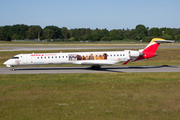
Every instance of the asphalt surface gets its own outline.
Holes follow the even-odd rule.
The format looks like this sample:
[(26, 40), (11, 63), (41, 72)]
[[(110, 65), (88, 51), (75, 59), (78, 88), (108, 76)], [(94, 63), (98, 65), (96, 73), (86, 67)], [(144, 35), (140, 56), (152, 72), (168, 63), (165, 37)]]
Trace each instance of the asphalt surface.
[[(144, 46), (0, 46), (0, 51), (25, 51), (40, 50), (67, 50), (82, 49), (142, 49), (146, 47), (146, 45)], [(161, 46), (158, 48), (180, 48), (180, 46)]]
[(99, 70), (93, 70), (89, 67), (88, 66), (86, 67), (19, 67), (15, 68), (15, 71), (12, 71), (11, 68), (0, 67), (0, 74), (49, 74), (66, 73), (103, 73), (120, 72), (118, 73), (125, 72), (180, 72), (180, 66), (169, 66), (165, 65), (163, 66), (138, 66), (134, 67), (122, 66), (101, 66), (103, 67)]

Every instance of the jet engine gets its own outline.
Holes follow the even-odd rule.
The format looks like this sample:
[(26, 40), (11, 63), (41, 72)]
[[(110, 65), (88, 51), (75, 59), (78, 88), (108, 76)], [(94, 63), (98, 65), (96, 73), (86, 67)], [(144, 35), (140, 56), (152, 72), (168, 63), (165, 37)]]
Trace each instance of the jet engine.
[(129, 51), (129, 56), (132, 57), (137, 57), (145, 55), (141, 52), (139, 51)]

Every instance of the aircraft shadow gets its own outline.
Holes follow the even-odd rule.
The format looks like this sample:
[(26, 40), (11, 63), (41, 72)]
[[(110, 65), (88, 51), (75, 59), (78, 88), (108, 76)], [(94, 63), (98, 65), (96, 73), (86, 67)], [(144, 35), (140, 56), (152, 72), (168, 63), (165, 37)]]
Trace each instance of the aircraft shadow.
[(161, 65), (163, 66), (104, 66), (99, 70), (94, 70), (90, 68), (92, 67), (37, 67), (33, 68), (35, 67), (31, 68), (16, 68), (16, 71), (25, 70), (31, 70), (35, 71), (38, 70), (36, 71), (40, 70), (44, 71), (51, 70), (88, 70), (95, 71), (110, 72), (123, 72), (123, 70), (128, 69), (134, 70), (137, 69), (143, 69), (141, 70), (146, 69), (161, 68), (168, 68), (166, 67), (178, 68), (175, 66)]
[[(123, 72), (123, 70), (129, 69), (134, 70), (140, 69), (139, 70), (147, 69), (162, 68), (170, 68), (168, 67), (175, 68), (179, 68), (176, 66), (163, 65), (161, 66), (125, 66), (111, 67), (107, 67), (109, 68), (105, 67), (101, 68), (100, 71), (104, 71), (115, 72)], [(122, 71), (117, 71), (117, 70), (121, 70), (122, 68)]]

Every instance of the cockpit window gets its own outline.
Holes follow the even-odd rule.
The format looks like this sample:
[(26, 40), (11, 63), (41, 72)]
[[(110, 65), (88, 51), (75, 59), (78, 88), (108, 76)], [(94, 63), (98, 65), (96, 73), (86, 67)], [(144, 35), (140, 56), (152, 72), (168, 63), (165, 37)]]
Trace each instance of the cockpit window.
[(19, 59), (19, 57), (13, 57), (10, 59)]

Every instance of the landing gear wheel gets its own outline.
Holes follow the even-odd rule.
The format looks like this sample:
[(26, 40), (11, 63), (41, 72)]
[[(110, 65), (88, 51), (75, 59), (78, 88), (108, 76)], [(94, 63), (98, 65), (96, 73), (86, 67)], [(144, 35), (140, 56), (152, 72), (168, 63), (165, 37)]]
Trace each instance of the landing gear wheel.
[(12, 71), (15, 71), (15, 68), (12, 68)]

